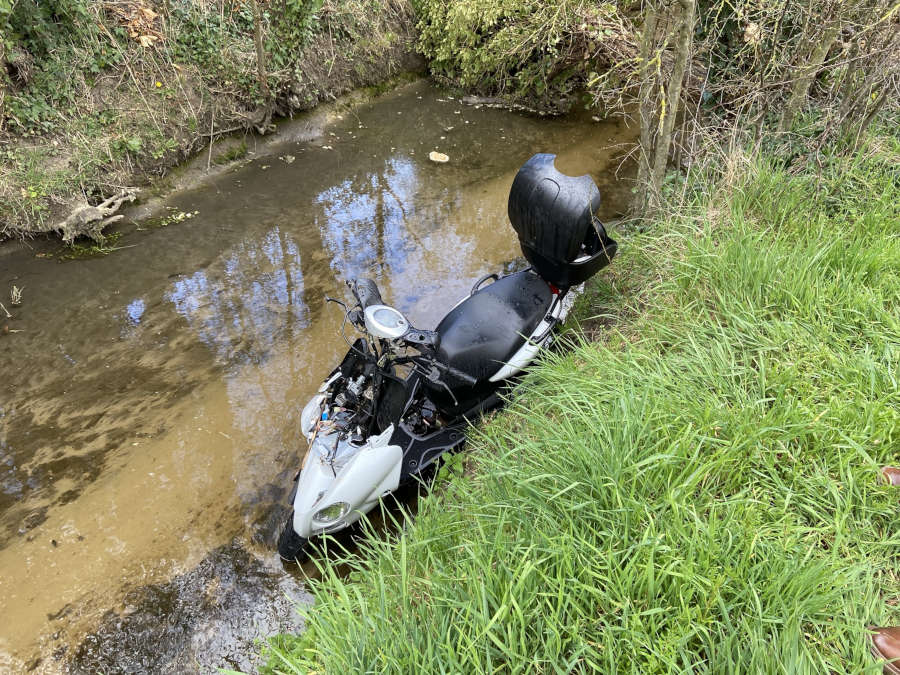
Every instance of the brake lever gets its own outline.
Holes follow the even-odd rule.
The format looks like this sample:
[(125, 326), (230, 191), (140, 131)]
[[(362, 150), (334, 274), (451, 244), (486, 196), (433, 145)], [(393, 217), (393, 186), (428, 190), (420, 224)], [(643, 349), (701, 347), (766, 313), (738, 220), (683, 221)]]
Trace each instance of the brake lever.
[[(326, 303), (332, 302), (340, 306), (345, 312), (346, 319), (351, 323), (358, 328), (363, 328), (364, 324), (363, 315), (360, 309), (348, 309), (347, 305), (344, 301), (324, 295)], [(349, 287), (350, 282), (347, 283)]]
[(432, 362), (430, 369), (425, 373), (425, 377), (434, 384), (439, 385), (447, 392), (453, 402), (454, 406), (458, 406), (459, 404), (454, 394), (447, 384), (441, 379), (439, 370), (436, 364)]

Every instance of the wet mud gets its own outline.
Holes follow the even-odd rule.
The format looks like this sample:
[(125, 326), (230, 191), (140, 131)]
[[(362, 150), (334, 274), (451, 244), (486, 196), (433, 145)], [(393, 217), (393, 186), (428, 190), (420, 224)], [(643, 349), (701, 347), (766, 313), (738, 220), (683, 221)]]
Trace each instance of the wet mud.
[[(108, 256), (61, 262), (52, 242), (13, 243), (0, 248), (0, 301), (14, 284), (23, 289), (23, 303), (0, 321), (16, 332), (0, 335), (0, 617), (0, 672), (194, 672), (221, 666), (253, 671), (254, 637), (286, 629), (301, 630), (290, 602), (309, 602), (301, 577), (284, 570), (271, 548), (292, 476), (306, 448), (297, 427), (300, 409), (343, 351), (339, 313), (322, 298), (344, 296), (344, 281), (363, 274), (377, 279), (385, 299), (407, 313), (414, 324), (429, 328), (483, 275), (514, 263), (520, 252), (505, 213), (508, 190), (517, 168), (534, 152), (555, 152), (559, 169), (572, 174), (592, 173), (605, 198), (604, 217), (617, 216), (630, 196), (629, 167), (620, 165), (635, 132), (620, 121), (594, 123), (587, 114), (547, 120), (485, 107), (468, 107), (422, 81), (338, 115), (316, 136), (290, 134), (241, 165), (164, 199), (152, 216), (126, 225)], [(450, 155), (447, 165), (428, 161), (432, 149)]]
[(193, 569), (165, 583), (141, 587), (124, 595), (122, 612), (108, 611), (102, 618), (101, 626), (78, 645), (69, 661), (71, 672), (89, 674), (100, 672), (141, 673), (215, 673), (221, 668), (252, 672), (260, 651), (253, 641), (279, 633), (301, 631), (304, 625), (295, 608), (298, 604), (309, 604), (313, 598), (302, 591), (302, 585), (279, 565), (273, 566), (250, 554), (236, 542), (213, 550)]

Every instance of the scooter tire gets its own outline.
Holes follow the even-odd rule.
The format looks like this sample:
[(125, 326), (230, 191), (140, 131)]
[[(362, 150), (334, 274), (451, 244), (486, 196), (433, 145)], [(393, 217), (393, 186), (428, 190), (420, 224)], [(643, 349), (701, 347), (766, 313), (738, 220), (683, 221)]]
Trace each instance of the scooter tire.
[(294, 513), (292, 509), (287, 519), (278, 540), (278, 552), (283, 561), (301, 563), (308, 559), (308, 555), (307, 548), (309, 539), (299, 536), (294, 529), (293, 522)]

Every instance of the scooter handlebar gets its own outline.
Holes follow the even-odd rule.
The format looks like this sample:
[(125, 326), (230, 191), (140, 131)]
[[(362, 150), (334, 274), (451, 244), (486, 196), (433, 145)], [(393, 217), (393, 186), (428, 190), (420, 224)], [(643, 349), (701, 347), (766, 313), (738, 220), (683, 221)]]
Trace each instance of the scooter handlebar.
[[(366, 278), (359, 278), (349, 283), (350, 288), (364, 311), (369, 305), (384, 304), (375, 280)], [(432, 331), (420, 330), (411, 327), (404, 338), (408, 343), (433, 346), (437, 343), (437, 334)], [(471, 386), (477, 385), (477, 379), (465, 373), (446, 364), (434, 361), (434, 365), (440, 370), (453, 376)]]
[(477, 379), (457, 369), (447, 366), (447, 372), (457, 378), (461, 380), (470, 386), (474, 386), (478, 383)]
[(384, 304), (382, 297), (375, 281), (367, 278), (359, 278), (350, 283), (351, 290), (359, 302), (360, 306), (364, 310), (371, 305)]
[(462, 381), (470, 386), (475, 386), (477, 383), (477, 379), (471, 376), (466, 373), (434, 359), (433, 364), (437, 370), (444, 372)]

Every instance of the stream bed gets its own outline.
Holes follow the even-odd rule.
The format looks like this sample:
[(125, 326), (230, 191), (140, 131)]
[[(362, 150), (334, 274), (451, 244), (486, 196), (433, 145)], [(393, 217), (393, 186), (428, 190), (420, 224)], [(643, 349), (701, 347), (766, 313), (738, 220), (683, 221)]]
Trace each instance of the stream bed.
[[(636, 134), (619, 119), (596, 122), (585, 112), (553, 120), (460, 103), (426, 82), (416, 82), (358, 107), (335, 108), (328, 125), (310, 139), (303, 118), (281, 124), (279, 134), (239, 165), (164, 198), (153, 217), (124, 223), (111, 254), (63, 261), (54, 242), (38, 241), (0, 245), (0, 298), (14, 317), (0, 321), (14, 332), (0, 334), (0, 664), (0, 672), (215, 672), (216, 667), (254, 671), (256, 637), (303, 629), (293, 604), (312, 602), (304, 586), (305, 571), (283, 566), (273, 548), (289, 487), (307, 445), (298, 430), (300, 409), (346, 348), (338, 333), (341, 314), (323, 296), (345, 297), (344, 281), (360, 275), (376, 278), (386, 301), (407, 313), (413, 324), (431, 328), (480, 276), (512, 266), (520, 253), (505, 212), (509, 186), (519, 166), (537, 151), (558, 153), (557, 168), (572, 175), (591, 173), (606, 199), (602, 218), (616, 217), (631, 194), (623, 158)], [(21, 308), (6, 303), (13, 284), (23, 289)], [(450, 155), (447, 165), (428, 161), (432, 149)]]

